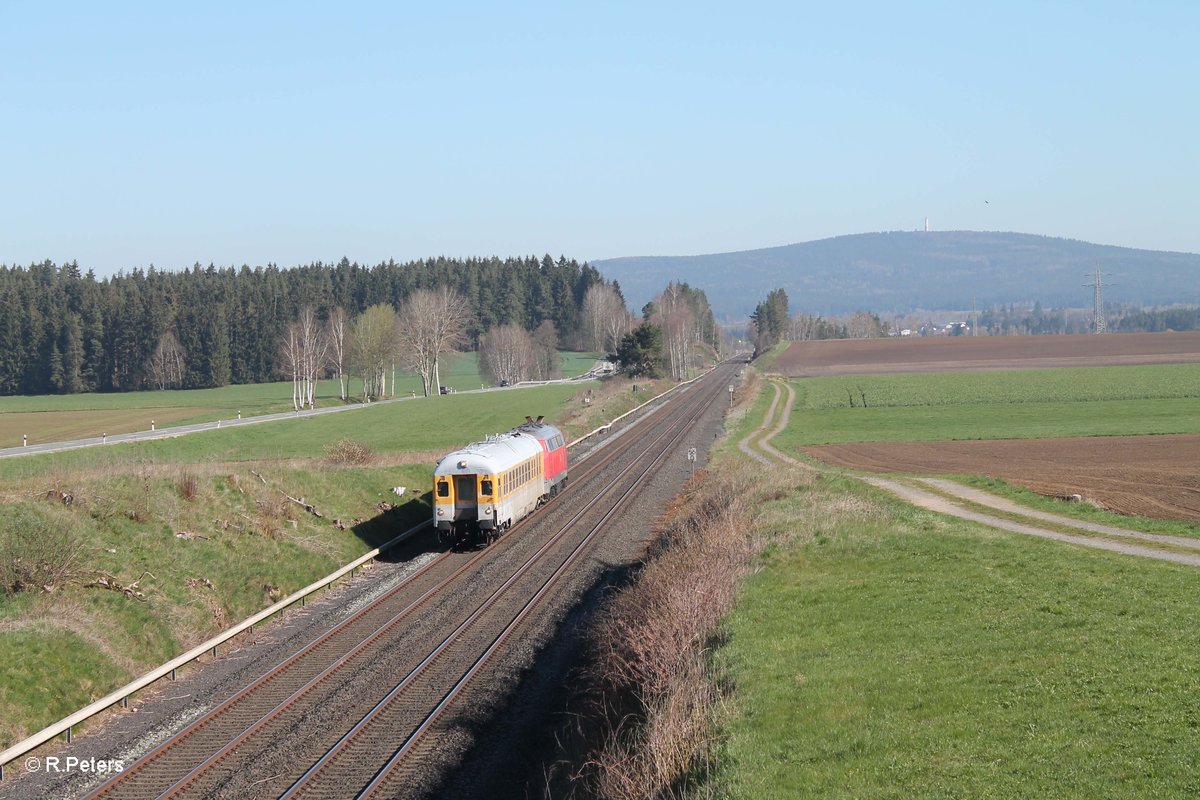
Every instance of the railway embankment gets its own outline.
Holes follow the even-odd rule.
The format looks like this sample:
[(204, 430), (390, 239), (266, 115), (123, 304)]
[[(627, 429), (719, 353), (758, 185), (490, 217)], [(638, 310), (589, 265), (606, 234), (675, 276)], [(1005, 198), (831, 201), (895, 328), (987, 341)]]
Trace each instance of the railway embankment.
[[(5, 689), (0, 699), (0, 749), (16, 742), (326, 574), (425, 517), (425, 465), (375, 457), (359, 445), (346, 442), (308, 463), (251, 462), (174, 465), (136, 464), (123, 470), (58, 472), (7, 482), (0, 496), (0, 676)], [(416, 487), (397, 497), (393, 487)]]

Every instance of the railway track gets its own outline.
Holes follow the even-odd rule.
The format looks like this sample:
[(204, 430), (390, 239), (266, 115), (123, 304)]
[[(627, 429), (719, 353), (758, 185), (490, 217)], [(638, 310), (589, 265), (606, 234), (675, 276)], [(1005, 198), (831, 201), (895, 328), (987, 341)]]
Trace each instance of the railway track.
[(300, 650), (86, 796), (90, 797), (157, 798), (190, 796), (282, 796), (309, 797), (399, 796), (420, 783), (421, 764), (440, 749), (439, 737), (453, 734), (452, 708), (495, 656), (578, 565), (604, 527), (693, 425), (694, 418), (721, 396), (724, 384), (717, 375), (696, 384), (581, 464), (573, 467), (571, 484), (560, 497), (486, 549), (475, 553), (444, 552), (398, 586)]

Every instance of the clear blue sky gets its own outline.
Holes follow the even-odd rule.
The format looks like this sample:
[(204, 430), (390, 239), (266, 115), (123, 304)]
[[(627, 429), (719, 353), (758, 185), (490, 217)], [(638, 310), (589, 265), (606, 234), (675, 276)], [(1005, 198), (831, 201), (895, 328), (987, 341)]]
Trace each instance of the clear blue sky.
[(1128, 246), (1200, 252), (1200, 3), (1063, 2), (818, 4), (470, 3), (44, 3), (1, 0), (0, 264), (76, 260), (101, 274), (147, 265), (302, 263), (347, 257), (364, 263), (431, 256), (562, 254), (581, 259), (740, 250), (868, 231), (917, 229), (928, 215), (933, 229), (1008, 230)]

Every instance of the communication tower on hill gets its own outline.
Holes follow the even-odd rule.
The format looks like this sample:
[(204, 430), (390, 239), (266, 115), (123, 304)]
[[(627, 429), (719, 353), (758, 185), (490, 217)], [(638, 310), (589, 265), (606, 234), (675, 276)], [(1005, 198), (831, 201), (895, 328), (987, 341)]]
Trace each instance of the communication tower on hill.
[[(1103, 306), (1103, 278), (1100, 269), (1098, 261), (1093, 283), (1084, 284), (1085, 287), (1092, 287), (1094, 290), (1094, 333), (1098, 334), (1102, 334), (1106, 332), (1106, 321)], [(1116, 284), (1110, 283), (1106, 285), (1112, 286)]]

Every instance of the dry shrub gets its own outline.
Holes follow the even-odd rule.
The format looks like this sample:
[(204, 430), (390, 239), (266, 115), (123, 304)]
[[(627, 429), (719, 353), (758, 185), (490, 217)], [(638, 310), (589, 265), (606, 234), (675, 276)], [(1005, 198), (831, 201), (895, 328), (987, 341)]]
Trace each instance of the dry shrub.
[(594, 796), (609, 798), (673, 797), (683, 794), (709, 756), (715, 743), (715, 716), (721, 699), (708, 670), (708, 650), (722, 619), (733, 605), (739, 581), (749, 569), (756, 546), (750, 537), (748, 487), (743, 481), (713, 478), (705, 488), (705, 499), (666, 529), (657, 548), (634, 582), (616, 595), (601, 613), (592, 644), (589, 713), (596, 728), (592, 754), (582, 774)]
[(67, 512), (25, 503), (7, 506), (0, 518), (0, 593), (10, 595), (26, 591), (38, 592), (57, 588), (76, 576), (80, 567), (84, 538), (79, 521)]
[(195, 473), (184, 471), (178, 475), (176, 482), (176, 488), (181, 498), (189, 502), (195, 501), (199, 494), (200, 490), (200, 479)]
[(337, 442), (326, 446), (325, 451), (327, 463), (338, 465), (364, 465), (370, 463), (373, 455), (371, 450), (366, 445), (351, 439), (342, 439)]

